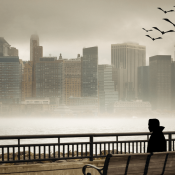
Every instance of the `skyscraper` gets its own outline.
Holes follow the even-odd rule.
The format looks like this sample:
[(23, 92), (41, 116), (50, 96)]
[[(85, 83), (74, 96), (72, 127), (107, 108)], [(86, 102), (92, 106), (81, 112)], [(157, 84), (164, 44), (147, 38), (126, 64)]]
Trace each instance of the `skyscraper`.
[(35, 71), (36, 77), (36, 97), (41, 98), (49, 97), (56, 98), (60, 98), (61, 103), (64, 103), (64, 96), (65, 98), (64, 89), (65, 89), (64, 87), (65, 83), (63, 82), (64, 80), (64, 76), (63, 72), (64, 68), (63, 66), (65, 66), (62, 64), (63, 60), (57, 60), (57, 58), (55, 57), (44, 57), (39, 59), (41, 60), (37, 62), (36, 61), (35, 67), (36, 73)]
[(98, 65), (98, 90), (99, 106), (100, 112), (112, 112), (113, 110), (114, 102), (118, 100), (118, 93), (119, 92), (115, 91), (115, 84), (113, 80), (112, 79), (112, 72), (113, 70), (111, 65)]
[(17, 49), (13, 47), (12, 46), (9, 50), (9, 56), (18, 56), (18, 49)]
[(149, 66), (140, 66), (142, 67), (138, 67), (138, 98), (144, 101), (149, 101)]
[(8, 56), (2, 57), (1, 55), (0, 60), (0, 101), (3, 103), (9, 104), (10, 103), (19, 103), (21, 100), (21, 91), (22, 73), (22, 65), (18, 57), (14, 57)]
[(37, 46), (39, 46), (39, 39), (38, 35), (34, 35), (36, 34), (32, 35), (31, 34), (30, 43), (30, 61), (34, 61), (34, 57), (33, 59), (34, 55), (33, 56), (34, 53), (34, 48)]
[(142, 46), (136, 43), (126, 42), (128, 43), (118, 44), (112, 44), (111, 47), (111, 62), (114, 67), (118, 69), (117, 73), (121, 76), (120, 77), (118, 80), (118, 85), (116, 86), (120, 87), (119, 94), (119, 98), (122, 99), (133, 99), (138, 97), (138, 91), (137, 72), (137, 68), (140, 66), (145, 66), (146, 64), (146, 47), (144, 46)]
[(64, 67), (65, 89), (65, 104), (68, 105), (69, 103), (69, 97), (81, 97), (81, 58), (76, 58), (78, 59), (74, 59), (64, 60), (63, 65), (64, 63)]
[(83, 48), (83, 56), (81, 60), (81, 93), (82, 97), (97, 97), (97, 82), (98, 64), (98, 47), (96, 46), (97, 47)]
[(0, 56), (9, 56), (9, 52), (10, 46), (8, 42), (2, 37), (0, 37)]
[(150, 101), (153, 109), (166, 110), (170, 110), (171, 108), (171, 56), (169, 55), (157, 55), (149, 58), (149, 85)]

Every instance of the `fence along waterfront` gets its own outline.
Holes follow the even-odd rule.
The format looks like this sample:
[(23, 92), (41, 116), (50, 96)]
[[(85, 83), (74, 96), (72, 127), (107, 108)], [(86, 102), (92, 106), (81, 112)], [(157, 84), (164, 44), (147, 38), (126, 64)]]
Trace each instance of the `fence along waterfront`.
[[(22, 135), (4, 136), (0, 136), (0, 140), (13, 140), (17, 138), (18, 144), (8, 145), (0, 145), (0, 163), (10, 163), (21, 162), (42, 161), (46, 161), (51, 160), (53, 161), (67, 159), (78, 159), (89, 158), (92, 162), (94, 158), (106, 157), (107, 153), (118, 154), (141, 153), (147, 153), (147, 145), (149, 137), (152, 134), (149, 132), (135, 132), (133, 133), (102, 133), (94, 134), (96, 133), (82, 134), (71, 134), (49, 135)], [(58, 143), (50, 143), (28, 144), (21, 144), (20, 141), (24, 139), (46, 139), (48, 138), (54, 138), (58, 139)], [(166, 132), (163, 132), (166, 138), (168, 135), (168, 139), (166, 139), (167, 147), (167, 151), (174, 151), (175, 147), (174, 144), (175, 138), (172, 138), (173, 134), (175, 135), (175, 131), (170, 131)], [(89, 142), (74, 142), (62, 143), (60, 142), (61, 138), (81, 138), (81, 137), (85, 138), (89, 138)], [(128, 136), (126, 137), (137, 136), (146, 136), (146, 139), (140, 140), (120, 140), (118, 139), (123, 136)], [(94, 138), (98, 137), (115, 137), (115, 141), (94, 141)]]

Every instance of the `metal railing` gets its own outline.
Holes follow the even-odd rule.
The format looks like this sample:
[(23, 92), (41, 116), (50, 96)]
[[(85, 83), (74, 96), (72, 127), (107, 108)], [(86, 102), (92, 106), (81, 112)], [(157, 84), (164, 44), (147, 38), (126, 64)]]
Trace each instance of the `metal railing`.
[[(143, 153), (147, 152), (147, 145), (150, 133), (151, 132), (136, 132), (132, 133), (102, 133), (94, 134), (96, 133), (82, 134), (71, 134), (49, 135), (26, 135), (4, 136), (0, 136), (0, 140), (12, 140), (17, 139), (19, 144), (5, 145), (0, 145), (0, 163), (10, 163), (20, 162), (43, 161), (49, 161), (49, 160), (53, 161), (65, 159), (78, 159), (89, 158), (92, 162), (94, 158), (106, 157), (107, 153), (120, 154), (139, 153)], [(48, 143), (26, 144), (21, 144), (20, 141), (24, 139), (47, 139), (56, 138), (58, 143)], [(167, 151), (174, 151), (174, 145), (175, 139), (172, 138), (173, 134), (175, 134), (175, 131), (170, 131), (168, 132), (163, 132), (166, 138), (168, 135), (168, 139), (166, 139), (167, 145)], [(59, 139), (66, 138), (89, 138), (89, 142), (73, 142), (61, 143)], [(125, 136), (129, 137), (132, 136), (146, 136), (146, 139), (140, 140), (120, 140), (119, 142), (119, 138)], [(94, 141), (94, 138), (98, 137), (115, 137), (115, 141)]]

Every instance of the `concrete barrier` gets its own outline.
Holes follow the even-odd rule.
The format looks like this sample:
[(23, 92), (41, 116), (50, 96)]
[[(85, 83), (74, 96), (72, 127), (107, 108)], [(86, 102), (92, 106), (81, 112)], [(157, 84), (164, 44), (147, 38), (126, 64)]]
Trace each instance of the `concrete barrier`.
[[(71, 162), (53, 163), (35, 164), (31, 164), (13, 165), (1, 165), (0, 168), (0, 175), (83, 175), (82, 171), (82, 167), (86, 164), (92, 164), (100, 168), (100, 167), (102, 168), (104, 164), (104, 160), (96, 160), (92, 161), (87, 161)], [(99, 174), (96, 169), (88, 168), (87, 171), (88, 172), (92, 173), (92, 175), (99, 175)]]

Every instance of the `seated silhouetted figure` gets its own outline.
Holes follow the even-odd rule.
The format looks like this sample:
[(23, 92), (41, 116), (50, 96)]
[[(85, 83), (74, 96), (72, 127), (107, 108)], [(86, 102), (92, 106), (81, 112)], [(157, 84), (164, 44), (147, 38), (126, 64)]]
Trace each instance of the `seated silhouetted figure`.
[(148, 123), (150, 132), (152, 132), (152, 133), (148, 142), (148, 145), (147, 152), (166, 152), (166, 142), (163, 132), (162, 132), (165, 127), (161, 126), (159, 126), (160, 124), (158, 119), (149, 119), (149, 123)]

